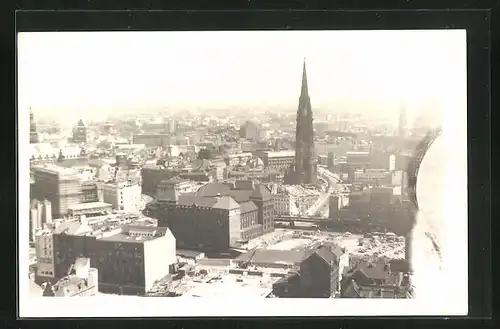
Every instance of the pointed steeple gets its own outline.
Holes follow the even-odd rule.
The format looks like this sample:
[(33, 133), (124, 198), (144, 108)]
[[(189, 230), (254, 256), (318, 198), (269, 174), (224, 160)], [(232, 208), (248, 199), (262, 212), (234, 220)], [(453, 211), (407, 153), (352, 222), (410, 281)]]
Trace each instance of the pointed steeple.
[(304, 96), (308, 96), (308, 88), (307, 79), (306, 64), (306, 60), (304, 57), (303, 68), (302, 86), (301, 89), (301, 97)]

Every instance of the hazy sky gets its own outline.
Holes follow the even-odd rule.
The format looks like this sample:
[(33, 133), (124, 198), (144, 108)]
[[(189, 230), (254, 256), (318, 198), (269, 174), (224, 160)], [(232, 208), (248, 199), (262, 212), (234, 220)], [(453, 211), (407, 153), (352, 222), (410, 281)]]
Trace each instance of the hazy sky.
[(466, 79), (465, 46), (465, 31), (443, 31), (315, 31), (237, 32), (55, 32), (21, 33), (18, 39), (18, 75), (19, 107), (21, 111), (30, 107), (39, 115), (59, 113), (61, 117), (83, 116), (88, 119), (128, 109), (248, 106), (253, 107), (270, 105), (296, 108), (300, 91), (302, 60), (306, 57), (310, 97), (313, 107), (337, 110), (358, 108), (372, 112), (397, 111), (404, 105), (408, 112), (438, 110), (444, 94)]

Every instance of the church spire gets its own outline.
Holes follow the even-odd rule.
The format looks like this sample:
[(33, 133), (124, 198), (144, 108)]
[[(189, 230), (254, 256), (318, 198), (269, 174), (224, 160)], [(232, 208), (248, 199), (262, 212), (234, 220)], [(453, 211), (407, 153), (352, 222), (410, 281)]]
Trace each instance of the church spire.
[(302, 83), (301, 92), (301, 96), (308, 96), (308, 88), (307, 79), (306, 64), (306, 60), (304, 57), (303, 66), (303, 72)]

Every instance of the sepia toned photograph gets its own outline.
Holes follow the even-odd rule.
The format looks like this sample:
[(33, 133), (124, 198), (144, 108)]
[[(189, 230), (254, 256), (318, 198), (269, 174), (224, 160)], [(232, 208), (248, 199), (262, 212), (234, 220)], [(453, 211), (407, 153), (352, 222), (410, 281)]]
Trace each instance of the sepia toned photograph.
[(17, 86), (19, 166), (19, 284), (20, 315), (30, 317), (167, 316), (244, 316), (463, 315), (467, 314), (467, 116), (466, 35), (464, 30), (386, 31), (91, 32), (24, 32), (17, 35)]

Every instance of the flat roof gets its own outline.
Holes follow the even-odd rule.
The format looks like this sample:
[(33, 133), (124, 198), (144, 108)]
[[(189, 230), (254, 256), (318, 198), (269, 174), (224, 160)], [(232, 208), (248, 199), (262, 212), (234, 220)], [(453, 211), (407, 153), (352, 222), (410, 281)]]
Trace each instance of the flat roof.
[(247, 276), (241, 278), (242, 282), (237, 281), (239, 277), (238, 275), (225, 275), (219, 280), (213, 281), (209, 283), (201, 283), (192, 282), (188, 283), (187, 291), (180, 297), (212, 297), (241, 298), (264, 298), (272, 292), (272, 283), (276, 280), (271, 280), (260, 277), (250, 278)]
[(47, 165), (39, 166), (35, 166), (32, 168), (36, 171), (46, 172), (48, 173), (67, 176), (70, 177), (76, 177), (78, 173), (77, 172), (77, 171), (71, 168), (67, 168), (60, 166), (52, 164), (45, 164)]
[(101, 202), (92, 202), (88, 203), (82, 203), (68, 208), (71, 210), (86, 210), (94, 208), (103, 208), (112, 207), (112, 205), (107, 203)]
[(121, 242), (132, 243), (143, 243), (143, 242), (152, 240), (158, 238), (157, 236), (147, 237), (149, 236), (143, 236), (133, 237), (129, 235), (123, 233), (119, 233), (117, 234), (103, 237), (98, 240), (107, 241)]
[(295, 151), (292, 151), (287, 150), (283, 151), (268, 151), (262, 152), (267, 155), (268, 158), (273, 157), (284, 157), (295, 156)]

